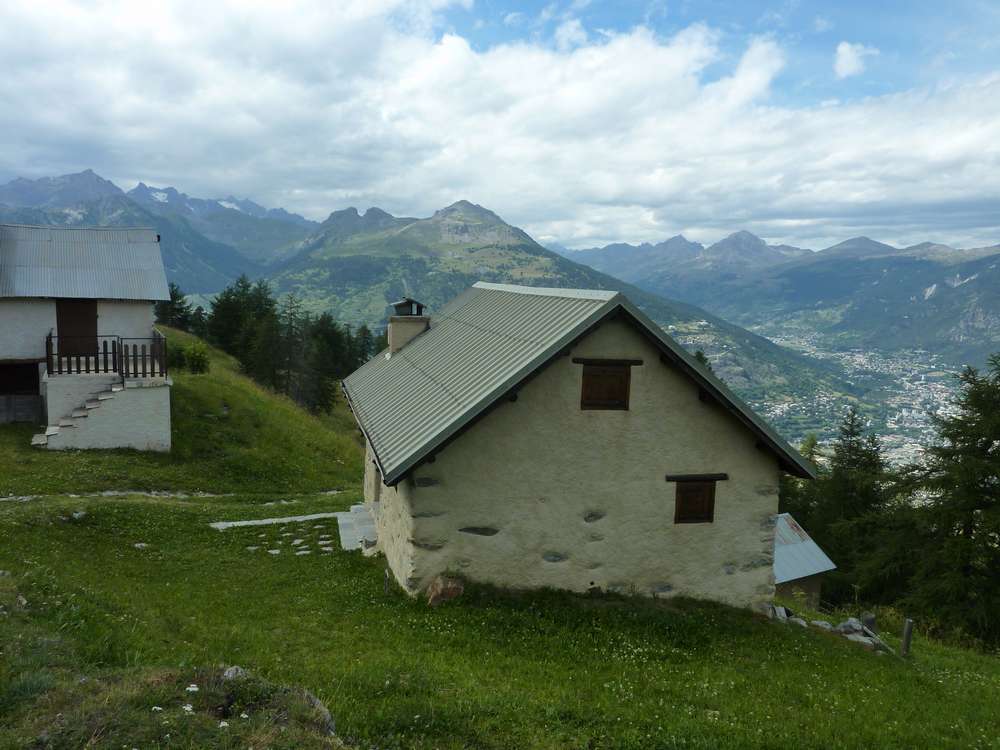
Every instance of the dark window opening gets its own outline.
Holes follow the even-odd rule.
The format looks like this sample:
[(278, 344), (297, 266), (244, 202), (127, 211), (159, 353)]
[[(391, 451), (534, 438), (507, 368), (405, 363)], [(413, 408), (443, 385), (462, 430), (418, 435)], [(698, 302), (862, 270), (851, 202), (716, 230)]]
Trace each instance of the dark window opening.
[(582, 375), (581, 410), (627, 410), (629, 406), (630, 369), (627, 364), (584, 364)]
[(39, 367), (37, 363), (15, 363), (13, 364), (0, 364), (0, 394), (13, 395), (39, 395)]
[(675, 513), (674, 520), (675, 524), (684, 523), (713, 523), (716, 481), (696, 480), (694, 481), (676, 481)]

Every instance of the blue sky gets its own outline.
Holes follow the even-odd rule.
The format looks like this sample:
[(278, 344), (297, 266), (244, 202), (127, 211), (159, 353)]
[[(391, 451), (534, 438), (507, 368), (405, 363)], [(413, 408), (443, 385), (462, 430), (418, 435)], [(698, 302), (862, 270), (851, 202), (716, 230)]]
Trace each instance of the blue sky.
[(127, 188), (139, 181), (203, 197), (244, 196), (320, 219), (337, 208), (378, 206), (398, 215), (425, 215), (460, 198), (487, 206), (542, 241), (582, 248), (617, 241), (657, 241), (678, 233), (706, 243), (743, 228), (774, 241), (819, 248), (859, 234), (902, 245), (928, 240), (968, 247), (1000, 243), (1000, 3), (969, 0), (950, 2), (655, 2), (584, 0), (515, 3), (496, 0), (172, 0), (151, 4), (120, 0), (7, 0), (0, 7), (0, 180), (67, 173), (89, 168)]

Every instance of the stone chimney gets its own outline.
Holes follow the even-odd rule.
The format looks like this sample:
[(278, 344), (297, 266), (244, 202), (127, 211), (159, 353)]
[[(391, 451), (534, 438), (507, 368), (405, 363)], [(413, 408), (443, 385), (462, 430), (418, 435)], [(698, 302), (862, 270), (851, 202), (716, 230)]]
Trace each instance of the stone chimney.
[(430, 317), (423, 314), (424, 305), (410, 298), (405, 298), (393, 304), (394, 313), (389, 319), (387, 333), (389, 352), (395, 352), (401, 349), (415, 337), (429, 328)]

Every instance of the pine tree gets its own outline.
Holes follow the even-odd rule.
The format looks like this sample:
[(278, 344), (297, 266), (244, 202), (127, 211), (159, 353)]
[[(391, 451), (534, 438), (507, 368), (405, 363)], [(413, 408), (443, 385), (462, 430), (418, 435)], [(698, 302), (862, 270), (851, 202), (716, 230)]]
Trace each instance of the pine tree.
[(186, 331), (190, 329), (192, 314), (191, 304), (186, 301), (184, 293), (177, 284), (170, 282), (168, 286), (169, 294), (169, 300), (157, 302), (154, 307), (155, 319), (159, 323)]

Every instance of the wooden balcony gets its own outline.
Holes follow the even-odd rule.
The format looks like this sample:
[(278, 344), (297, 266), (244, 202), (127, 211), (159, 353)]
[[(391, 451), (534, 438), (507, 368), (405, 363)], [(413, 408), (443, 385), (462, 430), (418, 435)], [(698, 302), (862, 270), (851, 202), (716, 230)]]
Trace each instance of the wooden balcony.
[(46, 338), (46, 372), (51, 378), (62, 375), (111, 374), (119, 375), (121, 379), (166, 377), (167, 373), (167, 342), (165, 337), (154, 329), (152, 337), (146, 338), (125, 338), (113, 335), (59, 337), (49, 334)]

